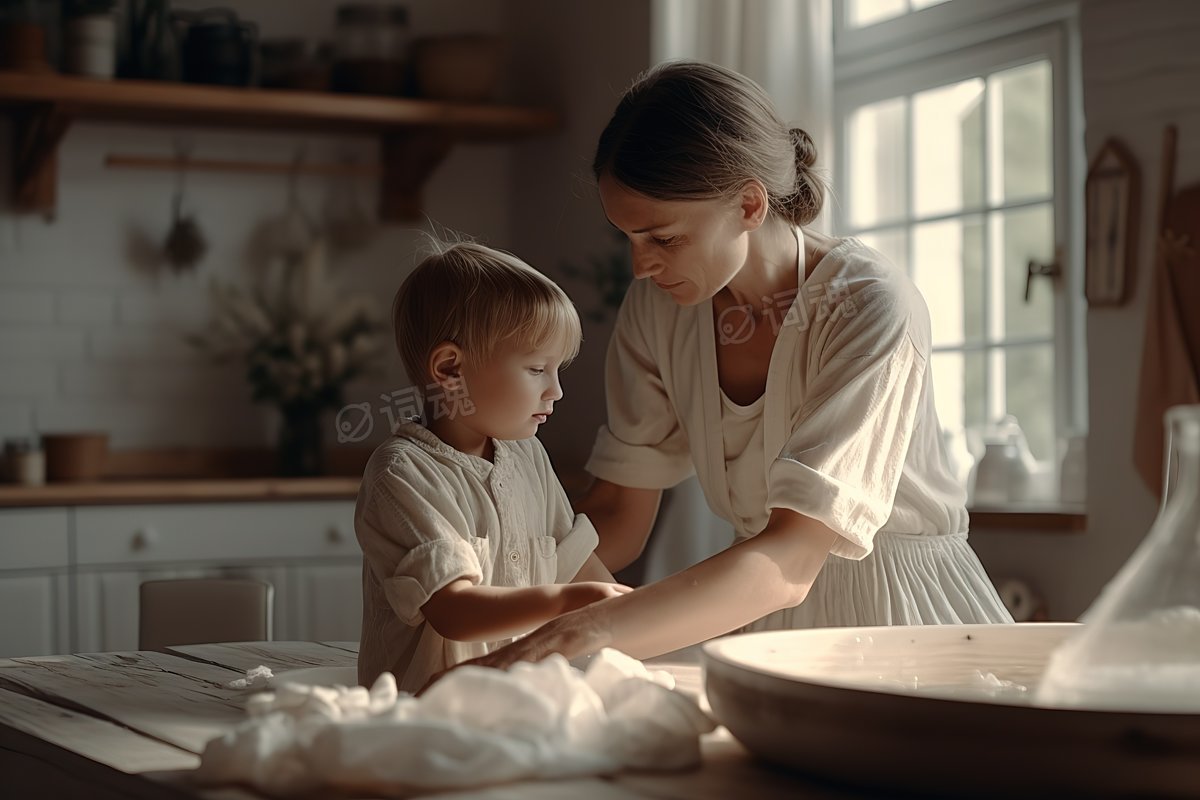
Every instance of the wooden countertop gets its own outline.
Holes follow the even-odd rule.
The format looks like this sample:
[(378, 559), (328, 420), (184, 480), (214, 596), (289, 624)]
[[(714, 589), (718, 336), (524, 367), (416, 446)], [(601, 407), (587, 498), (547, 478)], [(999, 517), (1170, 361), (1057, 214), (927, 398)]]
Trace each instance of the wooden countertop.
[[(347, 666), (355, 664), (357, 643), (261, 642), (257, 643), (194, 645), (154, 651), (0, 659), (0, 796), (56, 796), (157, 799), (253, 800), (264, 796), (243, 787), (198, 787), (188, 780), (207, 741), (243, 721), (245, 692), (225, 685), (259, 663), (277, 670), (314, 666)], [(870, 796), (832, 788), (799, 774), (773, 769), (755, 761), (723, 727), (701, 738), (703, 763), (697, 770), (664, 773), (624, 772), (613, 776), (509, 784), (468, 792), (479, 800), (508, 800), (512, 798), (601, 798), (714, 800), (736, 796), (798, 798), (858, 798)], [(674, 673), (680, 690), (699, 698), (704, 688), (700, 668), (696, 663), (658, 662), (652, 666)]]
[(119, 480), (73, 483), (50, 483), (43, 486), (0, 485), (0, 508), (92, 505), (258, 501), (270, 502), (308, 500), (355, 499), (359, 489), (360, 477), (328, 476), (309, 478), (262, 478)]

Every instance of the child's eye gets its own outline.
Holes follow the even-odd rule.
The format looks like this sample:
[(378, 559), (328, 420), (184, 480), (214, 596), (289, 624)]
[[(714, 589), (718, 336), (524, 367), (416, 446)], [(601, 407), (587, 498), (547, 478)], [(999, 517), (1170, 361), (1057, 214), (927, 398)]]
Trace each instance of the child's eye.
[(530, 372), (535, 375), (540, 375), (544, 374), (545, 369), (541, 368), (530, 368)]

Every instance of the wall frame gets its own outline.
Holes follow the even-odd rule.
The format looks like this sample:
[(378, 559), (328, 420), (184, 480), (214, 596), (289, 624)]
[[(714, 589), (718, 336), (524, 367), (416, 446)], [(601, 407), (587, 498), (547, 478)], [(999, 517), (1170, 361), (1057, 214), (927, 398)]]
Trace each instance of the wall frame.
[(1140, 192), (1140, 171), (1131, 153), (1118, 139), (1111, 138), (1106, 141), (1090, 164), (1086, 182), (1086, 260), (1085, 295), (1090, 306), (1118, 306), (1123, 304), (1131, 294), (1137, 250)]

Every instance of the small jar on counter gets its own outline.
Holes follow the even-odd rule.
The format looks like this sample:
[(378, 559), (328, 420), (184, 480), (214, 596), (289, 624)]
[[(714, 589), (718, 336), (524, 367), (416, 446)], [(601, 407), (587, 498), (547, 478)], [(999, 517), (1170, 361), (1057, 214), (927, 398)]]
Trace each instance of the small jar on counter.
[(13, 438), (6, 440), (4, 450), (4, 470), (6, 479), (11, 482), (28, 486), (42, 486), (45, 482), (46, 474), (44, 453), (33, 438)]

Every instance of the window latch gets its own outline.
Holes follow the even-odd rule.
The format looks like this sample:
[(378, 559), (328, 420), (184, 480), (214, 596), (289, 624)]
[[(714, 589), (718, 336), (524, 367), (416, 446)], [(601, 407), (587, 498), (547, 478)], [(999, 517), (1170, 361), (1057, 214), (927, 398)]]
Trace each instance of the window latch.
[(1062, 250), (1058, 247), (1053, 261), (1045, 263), (1032, 259), (1027, 262), (1027, 269), (1024, 292), (1024, 301), (1027, 305), (1030, 301), (1032, 282), (1035, 277), (1043, 277), (1048, 278), (1057, 283), (1062, 274)]

